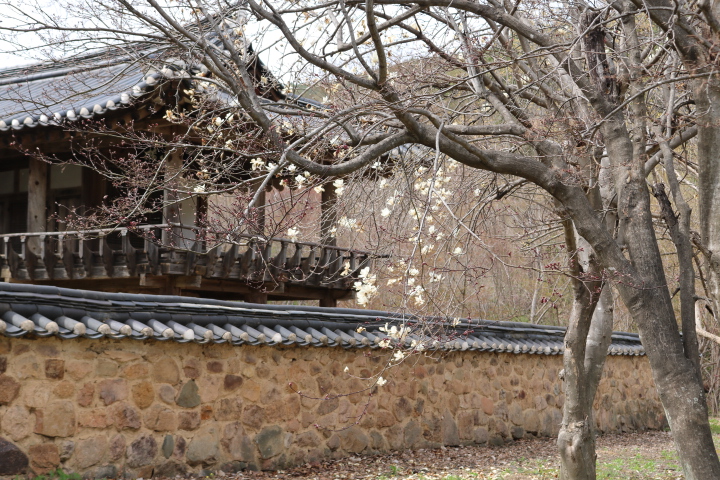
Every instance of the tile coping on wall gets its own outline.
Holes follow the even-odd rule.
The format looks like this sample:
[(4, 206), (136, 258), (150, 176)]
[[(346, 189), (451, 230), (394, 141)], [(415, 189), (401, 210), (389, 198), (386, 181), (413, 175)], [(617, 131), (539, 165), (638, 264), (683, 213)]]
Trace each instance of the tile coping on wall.
[[(514, 322), (407, 316), (381, 311), (285, 305), (265, 305), (184, 297), (99, 292), (35, 285), (0, 283), (0, 333), (10, 337), (35, 336), (55, 336), (66, 339), (81, 337), (96, 339), (104, 337), (183, 342), (247, 344), (255, 345), (338, 346), (346, 348), (381, 348), (387, 336), (383, 330), (386, 324), (409, 327), (410, 333), (401, 337), (407, 347), (422, 344), (423, 348), (452, 351), (480, 351), (556, 355), (561, 354), (565, 328)], [(614, 332), (608, 354), (613, 355), (644, 355), (644, 349), (637, 333)]]

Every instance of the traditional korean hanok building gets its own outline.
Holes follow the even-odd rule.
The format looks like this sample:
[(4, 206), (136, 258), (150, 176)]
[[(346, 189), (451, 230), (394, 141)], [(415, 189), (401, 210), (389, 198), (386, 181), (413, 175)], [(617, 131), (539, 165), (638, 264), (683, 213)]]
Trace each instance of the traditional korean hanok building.
[[(82, 214), (118, 196), (110, 182), (91, 168), (66, 163), (91, 139), (99, 150), (119, 147), (110, 140), (100, 139), (78, 127), (83, 121), (100, 121), (109, 127), (162, 135), (175, 127), (165, 116), (168, 109), (188, 101), (184, 93), (195, 87), (189, 75), (172, 68), (148, 70), (120, 56), (106, 53), (102, 56), (76, 58), (60, 63), (36, 65), (0, 71), (0, 267), (3, 282), (43, 284), (104, 291), (171, 294), (265, 303), (269, 300), (319, 300), (320, 306), (335, 306), (338, 299), (352, 298), (356, 275), (371, 259), (368, 253), (337, 246), (329, 233), (335, 221), (331, 206), (335, 197), (331, 183), (326, 186), (313, 220), (319, 224), (321, 243), (305, 242), (256, 234), (236, 234), (228, 243), (210, 246), (199, 235), (197, 220), (209, 201), (205, 195), (185, 195), (181, 198), (166, 190), (162, 210), (145, 216), (144, 222), (133, 229), (69, 230), (61, 220), (72, 211)], [(272, 102), (312, 102), (284, 95), (263, 64), (256, 59), (247, 69), (258, 81), (258, 94)], [(168, 162), (171, 169), (183, 164), (181, 150)], [(46, 161), (51, 155), (58, 163)]]

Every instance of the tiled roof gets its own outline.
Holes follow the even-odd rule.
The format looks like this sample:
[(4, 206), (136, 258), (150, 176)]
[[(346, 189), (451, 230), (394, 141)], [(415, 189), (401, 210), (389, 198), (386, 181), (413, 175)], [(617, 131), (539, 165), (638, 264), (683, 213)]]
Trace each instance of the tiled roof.
[[(46, 286), (0, 283), (0, 333), (10, 337), (35, 336), (55, 336), (67, 339), (81, 337), (94, 339), (103, 337), (184, 342), (265, 345), (331, 346), (349, 348), (377, 348), (386, 335), (379, 329), (387, 324), (410, 327), (412, 332), (404, 339), (408, 343), (422, 341), (430, 349), (447, 350), (465, 350), (556, 355), (562, 353), (564, 328), (522, 323), (479, 320), (464, 320), (455, 325), (433, 318), (402, 317), (389, 312), (336, 308), (278, 305), (263, 305), (183, 297), (95, 292)], [(637, 334), (615, 332), (612, 337), (610, 355), (644, 355), (644, 350)], [(418, 337), (421, 330), (431, 332)]]
[(139, 65), (132, 65), (118, 58), (117, 63), (103, 62), (66, 68), (52, 68), (46, 65), (40, 65), (4, 71), (0, 71), (0, 131), (17, 130), (41, 126), (58, 125), (65, 121), (74, 121), (93, 118), (130, 105), (132, 101), (144, 95), (160, 83), (164, 77), (172, 77), (175, 73), (169, 70), (142, 75)]
[[(201, 67), (188, 66), (182, 63), (169, 63), (156, 69), (142, 63), (157, 63), (151, 61), (155, 54), (138, 43), (138, 54), (145, 60), (141, 63), (131, 58), (120, 49), (111, 49), (90, 55), (74, 57), (56, 63), (43, 63), (15, 68), (0, 70), (0, 132), (61, 124), (65, 122), (96, 118), (116, 109), (128, 107), (136, 100), (148, 94), (165, 81), (179, 79), (189, 82), (189, 77), (202, 71)], [(284, 87), (278, 82), (260, 59), (256, 56), (252, 64), (256, 66), (256, 74), (272, 79), (277, 86), (277, 93), (288, 101), (303, 107), (322, 108), (321, 104), (310, 99), (282, 93)], [(221, 92), (216, 95), (223, 102), (234, 103), (233, 99)], [(252, 46), (248, 46), (248, 53), (252, 53)]]

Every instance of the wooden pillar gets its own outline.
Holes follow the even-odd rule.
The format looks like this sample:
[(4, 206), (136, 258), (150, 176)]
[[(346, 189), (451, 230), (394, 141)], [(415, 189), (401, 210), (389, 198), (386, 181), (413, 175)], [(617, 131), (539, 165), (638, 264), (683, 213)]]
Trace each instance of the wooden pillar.
[(321, 195), (321, 244), (336, 246), (336, 239), (331, 233), (333, 228), (337, 223), (337, 214), (336, 207), (337, 195), (335, 187), (332, 183), (327, 183), (323, 185), (324, 190)]
[[(264, 188), (260, 191), (264, 178), (260, 177), (252, 181), (249, 194), (251, 199), (258, 192), (258, 199), (254, 206), (253, 210), (257, 216), (254, 220), (254, 223), (250, 225), (249, 233), (260, 236), (265, 236), (266, 214), (266, 191)], [(248, 294), (243, 295), (243, 298), (246, 302), (260, 304), (267, 304), (268, 298), (268, 294), (258, 289), (252, 288)], [(261, 254), (261, 250), (256, 253)]]
[(337, 307), (337, 300), (328, 295), (328, 296), (319, 300), (319, 306), (322, 307), (328, 307), (333, 308)]
[[(170, 154), (165, 167), (165, 174), (166, 186), (163, 197), (163, 223), (180, 224), (179, 197), (177, 190), (180, 185), (180, 174), (183, 164), (182, 152), (178, 149), (174, 149)], [(162, 241), (163, 245), (177, 245), (181, 243), (182, 237), (182, 230), (173, 227), (172, 231), (163, 230), (162, 237)]]
[[(324, 189), (321, 195), (321, 244), (333, 246), (336, 246), (336, 239), (332, 232), (333, 228), (337, 225), (337, 211), (336, 209), (337, 195), (335, 187), (331, 181), (322, 186)], [(328, 293), (324, 298), (320, 299), (319, 306), (324, 307), (337, 307), (337, 300)]]
[[(48, 179), (48, 165), (46, 162), (30, 157), (29, 162), (28, 189), (27, 228), (27, 232), (45, 232), (47, 229), (47, 201)], [(40, 254), (39, 238), (30, 238), (27, 244), (29, 249), (36, 254)]]
[(243, 295), (243, 297), (246, 302), (260, 304), (267, 304), (267, 293), (262, 292), (259, 290), (252, 289), (250, 293)]

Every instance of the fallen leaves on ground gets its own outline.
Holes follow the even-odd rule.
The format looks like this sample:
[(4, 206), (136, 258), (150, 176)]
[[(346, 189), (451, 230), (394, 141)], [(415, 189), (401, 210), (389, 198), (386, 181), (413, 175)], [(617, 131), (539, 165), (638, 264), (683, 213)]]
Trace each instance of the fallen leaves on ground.
[[(323, 480), (513, 480), (557, 479), (559, 463), (555, 438), (538, 438), (518, 441), (497, 447), (485, 446), (445, 447), (434, 449), (423, 449), (370, 456), (355, 456), (314, 464), (309, 464), (281, 471), (265, 472), (253, 472), (245, 471), (234, 474), (216, 474), (221, 478), (229, 480), (250, 479)], [(670, 433), (664, 432), (644, 432), (601, 436), (597, 440), (598, 466), (598, 478), (611, 479), (667, 480), (683, 478), (678, 466)]]

